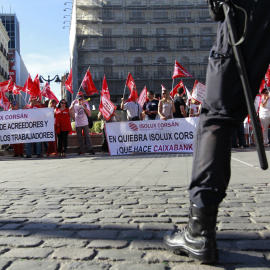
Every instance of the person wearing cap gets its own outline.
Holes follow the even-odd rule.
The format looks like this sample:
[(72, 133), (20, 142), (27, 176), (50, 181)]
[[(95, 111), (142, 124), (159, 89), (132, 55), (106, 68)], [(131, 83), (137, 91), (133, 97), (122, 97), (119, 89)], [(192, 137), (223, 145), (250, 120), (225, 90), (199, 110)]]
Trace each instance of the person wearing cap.
[(89, 106), (88, 102), (84, 100), (84, 97), (82, 92), (78, 92), (76, 99), (71, 103), (70, 109), (74, 111), (74, 117), (77, 136), (78, 139), (79, 149), (78, 155), (83, 155), (84, 153), (84, 143), (82, 131), (84, 133), (86, 148), (90, 155), (91, 155), (95, 154), (93, 150), (89, 132), (88, 122), (88, 118), (91, 114), (90, 106)]

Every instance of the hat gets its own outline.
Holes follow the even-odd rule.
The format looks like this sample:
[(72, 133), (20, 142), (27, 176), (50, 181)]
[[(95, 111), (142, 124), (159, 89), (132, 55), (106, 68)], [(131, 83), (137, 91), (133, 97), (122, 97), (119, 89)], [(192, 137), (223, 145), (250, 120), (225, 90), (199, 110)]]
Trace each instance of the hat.
[(82, 92), (78, 92), (77, 95), (78, 96), (75, 98), (80, 99), (84, 98), (84, 96)]

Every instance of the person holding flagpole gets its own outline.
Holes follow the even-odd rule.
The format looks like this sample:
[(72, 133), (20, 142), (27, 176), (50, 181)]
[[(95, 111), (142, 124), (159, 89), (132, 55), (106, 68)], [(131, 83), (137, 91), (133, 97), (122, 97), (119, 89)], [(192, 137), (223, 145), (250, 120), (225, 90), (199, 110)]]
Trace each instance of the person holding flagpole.
[[(219, 21), (216, 40), (209, 55), (209, 59), (206, 77), (206, 90), (194, 140), (194, 150), (192, 174), (189, 189), (190, 206), (188, 223), (183, 229), (179, 229), (166, 233), (163, 240), (166, 248), (180, 255), (185, 254), (191, 259), (206, 263), (213, 263), (218, 261), (218, 252), (216, 238), (216, 225), (219, 206), (226, 196), (226, 191), (229, 184), (231, 171), (231, 150), (232, 136), (235, 130), (248, 114), (248, 110), (242, 74), (246, 71), (250, 88), (251, 99), (255, 99), (270, 62), (270, 0), (208, 0), (210, 14), (213, 19)], [(238, 65), (239, 50), (243, 59), (243, 63)], [(241, 67), (240, 74), (237, 67)], [(238, 37), (234, 38), (236, 33)], [(239, 49), (237, 53), (235, 48)]]

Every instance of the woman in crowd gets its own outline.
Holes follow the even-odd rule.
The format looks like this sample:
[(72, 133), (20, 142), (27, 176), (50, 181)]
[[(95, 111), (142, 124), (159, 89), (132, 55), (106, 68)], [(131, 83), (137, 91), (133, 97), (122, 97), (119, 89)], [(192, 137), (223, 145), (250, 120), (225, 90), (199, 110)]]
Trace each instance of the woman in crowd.
[[(49, 141), (48, 144), (48, 150), (47, 148), (46, 156), (54, 155), (57, 156), (57, 143), (56, 126), (56, 121), (55, 123), (55, 141)], [(50, 99), (48, 103), (48, 107), (50, 108), (50, 107), (54, 108), (55, 111), (57, 103), (54, 99)]]
[(174, 118), (173, 117), (173, 113), (175, 112), (175, 108), (174, 103), (170, 96), (170, 92), (166, 89), (163, 89), (162, 92), (162, 98), (159, 102), (158, 107), (158, 113), (160, 117), (160, 119), (165, 120)]
[(268, 130), (270, 122), (270, 109), (269, 92), (267, 88), (264, 88), (261, 93), (262, 97), (259, 112), (259, 116), (261, 123), (263, 131), (263, 137), (264, 145), (267, 146), (268, 146)]
[(55, 118), (58, 141), (58, 156), (61, 156), (66, 157), (66, 153), (68, 142), (68, 135), (71, 130), (72, 130), (70, 118), (71, 117), (71, 113), (67, 105), (66, 99), (62, 99), (55, 110)]

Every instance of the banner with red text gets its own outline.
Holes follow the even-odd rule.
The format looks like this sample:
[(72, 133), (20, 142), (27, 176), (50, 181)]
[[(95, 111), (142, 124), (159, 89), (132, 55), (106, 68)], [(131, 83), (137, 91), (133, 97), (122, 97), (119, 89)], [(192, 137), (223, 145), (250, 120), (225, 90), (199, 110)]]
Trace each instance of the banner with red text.
[(125, 155), (137, 153), (193, 153), (193, 140), (198, 118), (196, 117), (189, 118), (171, 119), (166, 121), (162, 120), (134, 121), (122, 122), (106, 123), (106, 133), (109, 149), (111, 155)]
[(54, 112), (53, 108), (40, 108), (38, 109), (18, 110), (6, 111), (0, 112), (0, 144), (9, 144), (28, 143), (48, 141), (55, 141), (54, 126)]
[(192, 98), (197, 101), (201, 103), (203, 102), (203, 99), (205, 95), (205, 85), (201, 83), (196, 80), (193, 88), (192, 94)]

